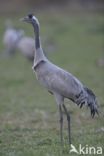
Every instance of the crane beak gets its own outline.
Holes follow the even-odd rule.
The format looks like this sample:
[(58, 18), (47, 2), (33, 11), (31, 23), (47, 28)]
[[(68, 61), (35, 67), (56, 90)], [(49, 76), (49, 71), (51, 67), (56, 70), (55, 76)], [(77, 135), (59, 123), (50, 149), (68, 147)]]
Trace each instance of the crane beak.
[(25, 18), (21, 18), (20, 21), (26, 22), (30, 23), (30, 21), (28, 17), (23, 17)]
[(25, 18), (21, 18), (18, 20), (22, 21), (26, 21), (26, 17)]

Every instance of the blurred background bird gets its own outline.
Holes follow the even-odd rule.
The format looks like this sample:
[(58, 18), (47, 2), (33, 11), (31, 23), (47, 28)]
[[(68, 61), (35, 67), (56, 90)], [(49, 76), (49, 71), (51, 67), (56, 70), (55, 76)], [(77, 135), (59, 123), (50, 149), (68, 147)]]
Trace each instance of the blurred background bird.
[(5, 30), (3, 38), (3, 43), (5, 48), (4, 53), (5, 51), (5, 55), (12, 56), (15, 52), (18, 42), (20, 41), (24, 34), (24, 31), (23, 30), (14, 28), (11, 21), (9, 20), (7, 20), (5, 26)]
[(33, 62), (35, 50), (35, 40), (31, 37), (25, 36), (21, 38), (17, 45), (18, 50), (29, 60)]

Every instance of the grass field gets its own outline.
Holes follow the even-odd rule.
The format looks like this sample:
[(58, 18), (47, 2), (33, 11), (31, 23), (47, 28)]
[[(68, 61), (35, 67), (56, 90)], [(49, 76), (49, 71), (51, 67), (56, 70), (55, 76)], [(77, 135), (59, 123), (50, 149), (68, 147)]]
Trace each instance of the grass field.
[[(31, 68), (32, 64), (25, 59), (18, 51), (14, 57), (10, 58), (6, 58), (2, 56), (3, 47), (2, 42), (0, 42), (0, 49), (1, 53), (0, 64), (0, 156), (66, 156), (70, 155), (75, 156), (75, 154), (70, 154), (69, 150), (67, 134), (67, 128), (66, 117), (64, 123), (64, 138), (65, 144), (63, 152), (60, 145), (59, 128), (59, 121), (58, 110), (54, 98), (43, 88), (39, 85)], [(47, 57), (54, 63), (74, 74), (76, 76), (86, 85), (92, 89), (95, 93), (97, 95), (100, 107), (99, 108), (101, 112), (99, 118), (97, 115), (93, 120), (90, 115), (90, 111), (85, 107), (81, 109), (71, 102), (67, 100), (65, 101), (68, 109), (71, 114), (71, 126), (72, 142), (77, 148), (79, 144), (97, 147), (100, 146), (103, 148), (103, 152), (102, 156), (104, 155), (104, 67), (99, 67), (96, 62), (100, 57), (104, 56), (103, 42), (104, 36), (104, 31), (102, 31), (103, 25), (104, 27), (103, 15), (99, 14), (71, 15), (58, 12), (57, 14), (52, 12), (48, 14), (46, 13), (36, 13), (39, 19), (41, 24), (41, 34), (43, 46), (46, 52)], [(32, 27), (30, 25), (18, 22), (20, 21), (17, 20), (26, 14), (22, 14), (15, 17), (13, 15), (12, 17), (15, 26), (23, 28), (26, 32), (27, 36), (28, 35), (34, 36)], [(5, 17), (0, 17), (0, 37), (1, 41), (4, 29), (4, 22), (6, 18)], [(49, 43), (52, 43), (53, 50), (47, 51), (47, 47)]]

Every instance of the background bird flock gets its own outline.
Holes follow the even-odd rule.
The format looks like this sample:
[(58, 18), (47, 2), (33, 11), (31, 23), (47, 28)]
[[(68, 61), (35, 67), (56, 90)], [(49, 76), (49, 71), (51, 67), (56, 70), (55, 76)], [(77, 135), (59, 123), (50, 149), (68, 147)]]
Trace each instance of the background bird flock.
[[(6, 156), (13, 155), (18, 156), (38, 155), (48, 156), (57, 155), (62, 155), (61, 151), (59, 135), (59, 116), (58, 109), (53, 98), (44, 88), (40, 86), (35, 78), (31, 68), (33, 63), (34, 55), (34, 46), (35, 44), (33, 31), (31, 27), (19, 21), (20, 18), (26, 15), (29, 11), (25, 11), (16, 15), (11, 15), (11, 23), (6, 22), (6, 27), (4, 27), (8, 15), (1, 15), (0, 38), (1, 39), (0, 48), (0, 96), (1, 94), (0, 103), (0, 155)], [(99, 111), (101, 112), (99, 117), (95, 116), (95, 118), (91, 119), (89, 111), (85, 108), (81, 110), (69, 100), (65, 100), (65, 103), (71, 115), (71, 125), (72, 143), (77, 147), (80, 143), (84, 145), (88, 144), (96, 147), (99, 146), (103, 147), (104, 137), (104, 100), (103, 96), (104, 90), (104, 76), (103, 67), (104, 69), (103, 60), (104, 54), (103, 43), (103, 25), (104, 21), (102, 13), (97, 13), (73, 14), (60, 10), (54, 11), (34, 11), (34, 13), (40, 22), (41, 29), (40, 34), (41, 34), (42, 46), (45, 52), (45, 55), (55, 64), (72, 73), (85, 84), (94, 91), (97, 96), (97, 100), (100, 105)], [(67, 131), (67, 123), (65, 118), (64, 120), (64, 154), (65, 156), (69, 155), (69, 151)], [(65, 117), (64, 110), (63, 113)]]

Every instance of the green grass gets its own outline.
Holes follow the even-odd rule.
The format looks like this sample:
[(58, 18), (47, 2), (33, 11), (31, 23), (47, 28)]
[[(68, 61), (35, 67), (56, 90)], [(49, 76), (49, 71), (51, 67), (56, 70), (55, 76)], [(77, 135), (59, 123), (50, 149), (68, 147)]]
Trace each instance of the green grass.
[[(0, 156), (62, 156), (66, 156), (70, 155), (75, 156), (75, 154), (69, 154), (68, 140), (67, 135), (67, 128), (66, 117), (64, 123), (64, 137), (65, 145), (63, 151), (60, 145), (59, 130), (59, 123), (58, 110), (54, 99), (44, 88), (39, 85), (31, 68), (31, 63), (29, 62), (17, 51), (17, 53), (14, 57), (10, 58), (6, 58), (1, 55), (0, 62)], [(46, 13), (41, 13), (36, 15), (40, 18), (41, 28), (41, 34), (43, 46), (49, 59), (54, 63), (74, 74), (76, 76), (86, 85), (92, 89), (96, 94), (98, 98), (100, 105), (100, 117), (91, 118), (89, 110), (84, 107), (81, 111), (76, 105), (67, 100), (65, 101), (67, 107), (71, 114), (71, 128), (72, 142), (77, 148), (79, 144), (93, 146), (100, 146), (104, 148), (104, 93), (104, 68), (99, 67), (96, 62), (101, 57), (103, 52), (104, 52), (103, 45), (104, 32), (100, 31), (100, 28), (103, 27), (103, 16), (98, 14), (80, 15), (75, 16), (74, 14), (70, 16), (63, 13), (57, 12), (57, 16), (55, 13), (49, 15)], [(31, 26), (27, 24), (21, 23), (17, 20), (23, 16), (23, 15), (16, 17), (12, 17), (15, 25), (24, 29), (27, 35), (33, 36), (33, 30)], [(4, 29), (4, 25), (3, 24), (5, 17), (1, 17), (0, 36), (1, 41)], [(54, 52), (47, 52), (48, 41), (52, 41), (54, 48)], [(0, 51), (3, 51), (2, 41), (0, 45)], [(103, 150), (104, 155), (104, 149)]]

